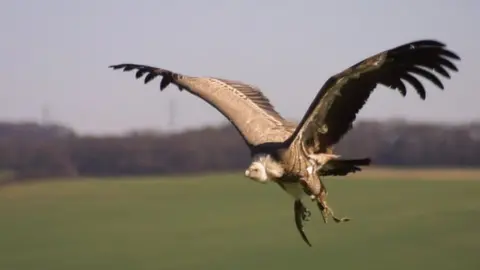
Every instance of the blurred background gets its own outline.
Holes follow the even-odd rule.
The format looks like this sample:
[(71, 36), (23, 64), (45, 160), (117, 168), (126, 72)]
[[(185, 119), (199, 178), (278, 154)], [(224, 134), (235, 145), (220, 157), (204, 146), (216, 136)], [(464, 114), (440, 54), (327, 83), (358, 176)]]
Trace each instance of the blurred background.
[[(277, 1), (161, 0), (115, 1), (5, 0), (0, 3), (0, 72), (0, 269), (185, 269), (244, 269), (308, 267), (379, 269), (480, 269), (476, 254), (480, 249), (480, 181), (480, 131), (479, 80), (480, 61), (479, 2), (473, 0), (337, 1)], [(352, 223), (323, 225), (312, 204), (313, 219), (306, 229), (314, 247), (309, 248), (302, 242), (294, 227), (290, 198), (274, 185), (258, 186), (242, 176), (251, 158), (240, 136), (221, 114), (200, 99), (171, 87), (160, 93), (158, 79), (146, 85), (132, 74), (109, 70), (111, 64), (132, 63), (156, 66), (191, 75), (219, 77), (243, 81), (260, 87), (284, 118), (299, 121), (322, 85), (332, 75), (371, 55), (417, 39), (437, 39), (463, 58), (450, 80), (442, 78), (444, 91), (423, 80), (428, 95), (424, 102), (410, 87), (406, 97), (385, 87), (378, 87), (358, 116), (353, 129), (335, 149), (344, 157), (372, 157), (374, 164), (362, 172), (349, 176), (326, 179), (333, 209), (353, 217)]]

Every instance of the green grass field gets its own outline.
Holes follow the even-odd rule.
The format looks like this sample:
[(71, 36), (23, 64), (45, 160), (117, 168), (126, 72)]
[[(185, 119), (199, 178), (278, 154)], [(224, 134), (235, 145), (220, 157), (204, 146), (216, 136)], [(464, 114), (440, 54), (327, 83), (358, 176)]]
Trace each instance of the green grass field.
[(346, 215), (352, 218), (351, 223), (337, 224), (333, 223), (323, 224), (318, 211), (311, 202), (307, 202), (313, 217), (305, 229), (313, 245), (312, 249), (303, 243), (294, 226), (291, 198), (275, 185), (259, 185), (239, 176), (224, 175), (159, 180), (152, 178), (122, 179), (111, 181), (88, 179), (76, 181), (55, 181), (6, 186), (0, 189), (0, 270), (30, 270), (181, 269), (368, 269), (394, 270), (431, 269), (480, 269), (480, 181), (464, 180), (460, 174), (454, 179), (442, 181), (406, 181), (405, 177), (391, 177), (386, 181), (361, 179), (361, 174), (352, 178), (331, 178), (326, 180), (329, 190), (329, 203), (339, 216)]

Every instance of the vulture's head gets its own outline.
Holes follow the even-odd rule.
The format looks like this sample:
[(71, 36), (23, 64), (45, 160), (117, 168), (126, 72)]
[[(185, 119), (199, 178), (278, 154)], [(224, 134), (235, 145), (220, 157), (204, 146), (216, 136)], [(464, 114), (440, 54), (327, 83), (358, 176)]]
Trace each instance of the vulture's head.
[(250, 165), (245, 172), (245, 176), (251, 179), (260, 183), (265, 183), (269, 180), (264, 162), (258, 161), (254, 161)]
[(262, 154), (254, 157), (254, 158), (251, 164), (245, 172), (245, 176), (257, 182), (262, 183), (266, 183), (274, 179), (282, 177), (284, 172), (283, 167), (279, 163), (272, 159), (269, 155)]

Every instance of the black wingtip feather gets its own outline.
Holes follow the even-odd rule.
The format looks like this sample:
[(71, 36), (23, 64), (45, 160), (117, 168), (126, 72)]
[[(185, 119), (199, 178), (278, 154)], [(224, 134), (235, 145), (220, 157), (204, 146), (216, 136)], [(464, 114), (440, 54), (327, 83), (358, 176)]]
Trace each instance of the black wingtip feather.
[(172, 80), (171, 76), (169, 76), (167, 75), (163, 77), (160, 84), (160, 90), (162, 91), (170, 84)]
[(418, 79), (411, 75), (407, 73), (402, 76), (402, 80), (403, 79), (409, 82), (414, 88), (422, 100), (425, 100), (426, 96), (426, 92), (424, 87), (420, 81)]
[(434, 84), (439, 88), (443, 90), (444, 88), (444, 86), (440, 79), (433, 74), (421, 67), (415, 66), (411, 68), (406, 71), (415, 74), (424, 78), (428, 80)]
[(449, 58), (451, 58), (455, 60), (461, 60), (461, 57), (457, 54), (454, 52), (450, 50), (444, 49), (443, 48), (440, 52), (440, 54)]
[(143, 76), (145, 71), (140, 69), (135, 73), (136, 80), (137, 79)]
[[(176, 80), (180, 75), (172, 72), (168, 70), (143, 65), (131, 64), (119, 64), (117, 65), (111, 65), (108, 67), (115, 70), (119, 69), (123, 69), (123, 71), (127, 71), (136, 70), (135, 75), (136, 79), (140, 79), (142, 77), (147, 74), (143, 80), (146, 85), (148, 83), (158, 76), (162, 76), (163, 77), (160, 83), (160, 90), (162, 91), (168, 86)], [(180, 85), (177, 85), (180, 90), (186, 89)]]
[(439, 64), (450, 69), (452, 71), (458, 72), (458, 68), (453, 63), (446, 59), (442, 57), (438, 57), (437, 61), (438, 63)]
[(123, 69), (123, 71), (130, 71), (134, 69), (139, 67), (140, 66), (129, 64), (120, 64), (116, 65), (110, 65), (109, 67), (115, 70), (119, 69)]
[(109, 68), (112, 68), (114, 70), (120, 69), (124, 66), (120, 64), (121, 65), (110, 65)]
[(387, 61), (390, 63), (398, 62), (392, 68), (391, 72), (397, 74), (384, 79), (382, 83), (386, 85), (391, 86), (399, 90), (402, 95), (405, 96), (405, 90), (398, 81), (392, 82), (392, 78), (396, 77), (409, 83), (417, 92), (423, 101), (426, 97), (426, 92), (421, 82), (412, 75), (417, 75), (430, 81), (440, 89), (444, 89), (443, 84), (435, 73), (449, 79), (451, 76), (449, 71), (458, 72), (458, 67), (451, 61), (461, 59), (457, 54), (445, 48), (445, 44), (439, 41), (425, 39), (407, 43), (387, 51), (386, 52)]
[(146, 77), (145, 75), (144, 84), (150, 83), (149, 82), (152, 80), (158, 75), (154, 73), (148, 73)]

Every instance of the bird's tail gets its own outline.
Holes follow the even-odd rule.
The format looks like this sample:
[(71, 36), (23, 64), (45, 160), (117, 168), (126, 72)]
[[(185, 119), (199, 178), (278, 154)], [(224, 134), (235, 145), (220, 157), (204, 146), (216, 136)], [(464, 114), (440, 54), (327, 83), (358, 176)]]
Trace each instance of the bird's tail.
[(354, 173), (363, 169), (359, 166), (368, 166), (371, 162), (371, 158), (364, 158), (362, 159), (331, 159), (319, 170), (318, 174), (321, 176), (344, 176), (350, 173)]

